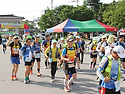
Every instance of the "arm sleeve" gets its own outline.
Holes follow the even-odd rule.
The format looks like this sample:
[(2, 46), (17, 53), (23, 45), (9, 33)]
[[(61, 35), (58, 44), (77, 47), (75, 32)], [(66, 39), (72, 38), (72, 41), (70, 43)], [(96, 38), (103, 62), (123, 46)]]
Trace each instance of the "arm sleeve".
[(101, 50), (99, 49), (101, 45), (100, 44), (99, 42), (96, 49), (98, 52)]
[(50, 47), (48, 47), (45, 51), (45, 55), (47, 58), (47, 52), (49, 51)]
[(102, 81), (103, 79), (104, 81), (104, 77), (105, 78), (101, 72), (104, 71), (105, 68), (108, 63), (108, 58), (106, 57), (104, 57), (101, 62), (100, 61), (99, 67), (96, 73)]
[(45, 39), (42, 43), (43, 46), (45, 43)]

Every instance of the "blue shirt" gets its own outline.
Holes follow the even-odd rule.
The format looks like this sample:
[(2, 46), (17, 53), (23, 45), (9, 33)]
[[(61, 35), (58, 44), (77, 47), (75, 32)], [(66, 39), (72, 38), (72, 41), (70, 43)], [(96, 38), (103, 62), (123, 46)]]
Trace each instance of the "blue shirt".
[[(24, 52), (23, 53), (24, 59), (25, 62), (27, 56), (28, 57), (29, 57), (32, 56), (33, 52), (31, 46), (27, 47), (29, 46), (25, 45), (22, 47), (21, 47), (20, 51)], [(31, 58), (32, 58), (33, 57), (31, 57)]]
[(34, 46), (32, 46), (32, 48), (34, 51), (37, 50), (37, 53), (41, 53), (40, 52), (41, 45), (39, 41), (37, 45), (34, 41)]
[[(114, 83), (117, 79), (118, 78), (119, 66), (119, 61), (114, 59), (112, 56), (112, 60), (113, 58), (112, 62), (111, 71), (111, 75), (110, 73), (111, 77), (109, 78), (111, 78), (110, 82), (105, 82), (103, 81), (105, 77), (102, 75), (101, 71), (104, 71), (105, 68), (108, 63), (108, 58), (106, 57), (104, 58), (103, 59), (100, 63), (99, 67), (97, 71), (97, 74), (102, 81), (101, 86), (105, 88), (112, 89), (116, 88), (115, 87), (115, 84)], [(112, 78), (113, 78), (113, 79), (112, 80)]]
[(6, 39), (4, 38), (2, 38), (2, 41), (3, 45), (6, 45)]
[(80, 48), (81, 44), (81, 42), (76, 42), (79, 48)]
[(115, 45), (115, 46), (120, 45), (125, 48), (125, 43), (123, 41), (122, 43), (119, 41), (117, 41)]
[(42, 45), (46, 44), (45, 43), (45, 42), (49, 42), (49, 40), (43, 40)]

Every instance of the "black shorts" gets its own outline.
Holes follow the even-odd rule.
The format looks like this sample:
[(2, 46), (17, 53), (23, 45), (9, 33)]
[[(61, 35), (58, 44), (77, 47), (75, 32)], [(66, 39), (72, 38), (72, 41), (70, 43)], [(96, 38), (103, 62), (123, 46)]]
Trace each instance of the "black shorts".
[(107, 89), (106, 87), (106, 91), (105, 94), (121, 94), (121, 92), (120, 91), (116, 92), (115, 93), (115, 89)]
[(31, 66), (32, 64), (32, 62), (25, 62), (25, 66)]
[(40, 58), (34, 58), (33, 57), (32, 62), (35, 62), (35, 59), (38, 63), (39, 62), (42, 60)]
[[(48, 58), (49, 57), (49, 53), (47, 53)], [(46, 56), (45, 57), (46, 59)]]
[(6, 45), (2, 45), (4, 46), (2, 47), (6, 49)]
[(67, 63), (65, 66), (65, 75), (69, 75), (69, 73), (73, 74), (77, 72), (76, 71), (75, 67), (73, 67), (69, 68)]
[(97, 53), (96, 55), (90, 54), (90, 58), (97, 58)]

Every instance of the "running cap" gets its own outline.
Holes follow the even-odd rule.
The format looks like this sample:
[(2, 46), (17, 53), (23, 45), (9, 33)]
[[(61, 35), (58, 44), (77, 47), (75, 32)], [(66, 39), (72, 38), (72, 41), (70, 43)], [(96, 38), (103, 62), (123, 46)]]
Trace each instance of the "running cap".
[(120, 58), (125, 58), (125, 49), (120, 45), (116, 46), (113, 48), (113, 51), (117, 53)]
[(57, 42), (56, 40), (52, 40), (52, 44), (54, 43), (58, 43)]

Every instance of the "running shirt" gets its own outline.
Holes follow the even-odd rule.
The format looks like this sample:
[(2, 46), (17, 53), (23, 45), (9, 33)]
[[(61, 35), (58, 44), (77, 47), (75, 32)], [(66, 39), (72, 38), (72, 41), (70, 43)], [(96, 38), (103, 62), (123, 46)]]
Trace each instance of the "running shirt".
[(83, 41), (85, 40), (81, 41), (81, 47), (84, 51), (85, 50), (84, 46), (85, 48), (85, 41)]
[(30, 45), (29, 48), (27, 45), (23, 45), (25, 46), (21, 47), (20, 52), (20, 56), (22, 52), (23, 54), (25, 63), (26, 62), (31, 62), (33, 53), (33, 51)]
[(79, 49), (78, 52), (79, 54), (80, 52), (80, 50), (81, 42), (76, 42), (76, 44), (77, 44)]
[(119, 41), (117, 41), (115, 45), (115, 46), (120, 45), (125, 48), (125, 43), (123, 41), (122, 43)]
[[(111, 78), (110, 82), (107, 82), (107, 83), (103, 81), (105, 77), (103, 76), (101, 72), (104, 71), (105, 68), (108, 64), (108, 58), (106, 57), (104, 58), (103, 58), (99, 65), (99, 67), (97, 71), (97, 74), (102, 81), (102, 82), (101, 86), (105, 88), (112, 89), (116, 88), (115, 87), (114, 82), (115, 82), (116, 79), (117, 81), (119, 67), (119, 61), (114, 59), (115, 58), (111, 57), (112, 59), (111, 73)], [(115, 80), (113, 80), (114, 78)], [(112, 78), (113, 78), (113, 79), (112, 80)]]
[(44, 44), (45, 48), (47, 48), (51, 46), (51, 41), (49, 40), (44, 40), (42, 43), (43, 46)]
[(14, 57), (18, 57), (19, 55), (19, 50), (22, 46), (20, 42), (17, 43), (19, 44), (14, 44), (16, 43), (12, 42), (8, 45), (12, 48), (10, 49), (11, 51), (11, 56)]
[(34, 46), (32, 46), (35, 52), (36, 49), (38, 53), (40, 53), (41, 45), (39, 41), (37, 45), (34, 41)]
[(2, 44), (5, 45), (6, 45), (7, 40), (4, 38), (2, 38)]
[[(45, 56), (47, 57), (47, 53), (53, 51), (52, 52), (52, 61), (55, 62), (57, 61), (56, 55), (57, 47), (53, 47), (55, 48), (51, 47), (51, 51), (50, 51), (50, 47), (48, 47), (45, 52)], [(58, 51), (61, 56), (61, 52), (59, 48)]]

